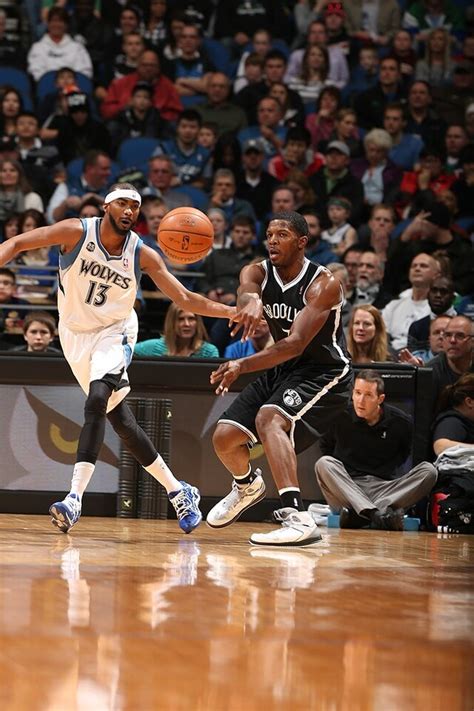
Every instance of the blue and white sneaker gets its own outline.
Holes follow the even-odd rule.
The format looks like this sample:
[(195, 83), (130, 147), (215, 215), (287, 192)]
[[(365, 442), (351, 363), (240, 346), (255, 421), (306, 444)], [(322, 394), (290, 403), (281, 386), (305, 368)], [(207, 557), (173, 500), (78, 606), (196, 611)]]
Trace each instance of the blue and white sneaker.
[(169, 492), (168, 497), (176, 512), (180, 528), (187, 534), (192, 532), (200, 523), (202, 519), (202, 514), (199, 508), (200, 494), (199, 490), (183, 481), (181, 481), (183, 488), (177, 492)]
[(81, 515), (81, 501), (78, 495), (73, 493), (67, 495), (63, 501), (53, 503), (49, 509), (49, 512), (52, 517), (52, 523), (59, 528), (62, 532), (67, 533), (78, 521)]

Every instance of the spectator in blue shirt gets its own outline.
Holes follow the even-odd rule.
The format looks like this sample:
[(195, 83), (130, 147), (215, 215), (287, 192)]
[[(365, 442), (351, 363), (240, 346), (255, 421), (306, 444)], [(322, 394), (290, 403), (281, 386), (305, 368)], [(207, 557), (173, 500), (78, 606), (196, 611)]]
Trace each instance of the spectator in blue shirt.
[(420, 153), (424, 145), (422, 140), (419, 136), (408, 133), (404, 133), (406, 122), (404, 116), (404, 109), (402, 105), (398, 103), (394, 103), (386, 106), (384, 110), (384, 128), (392, 138), (392, 147), (389, 152), (389, 158), (396, 166), (408, 171), (412, 170), (419, 159)]
[(201, 188), (204, 184), (205, 172), (210, 156), (210, 152), (198, 143), (198, 136), (202, 123), (201, 115), (195, 109), (187, 109), (181, 113), (178, 119), (176, 129), (176, 137), (172, 139), (161, 141), (159, 146), (155, 150), (152, 156), (166, 155), (171, 159), (177, 170), (174, 185), (186, 184)]

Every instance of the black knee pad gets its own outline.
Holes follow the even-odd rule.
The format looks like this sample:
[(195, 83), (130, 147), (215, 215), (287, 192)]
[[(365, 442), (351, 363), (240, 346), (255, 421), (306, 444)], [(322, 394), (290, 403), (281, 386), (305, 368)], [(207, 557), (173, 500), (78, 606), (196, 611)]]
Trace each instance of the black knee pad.
[(88, 397), (87, 397), (84, 410), (86, 419), (91, 419), (105, 416), (107, 408), (107, 404), (112, 391), (112, 390), (109, 384), (101, 380), (91, 381)]

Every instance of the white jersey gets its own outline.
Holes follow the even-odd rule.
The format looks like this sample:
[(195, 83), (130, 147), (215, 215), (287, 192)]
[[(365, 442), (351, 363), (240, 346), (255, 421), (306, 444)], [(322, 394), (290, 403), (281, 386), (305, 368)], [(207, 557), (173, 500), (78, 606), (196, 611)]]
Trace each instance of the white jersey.
[(58, 307), (60, 323), (75, 332), (85, 332), (96, 331), (128, 318), (133, 310), (140, 278), (139, 256), (142, 241), (135, 232), (129, 231), (125, 238), (122, 253), (118, 255), (110, 255), (100, 241), (100, 232), (101, 218), (93, 217), (81, 220), (84, 232), (80, 240), (71, 252), (59, 255), (59, 270)]

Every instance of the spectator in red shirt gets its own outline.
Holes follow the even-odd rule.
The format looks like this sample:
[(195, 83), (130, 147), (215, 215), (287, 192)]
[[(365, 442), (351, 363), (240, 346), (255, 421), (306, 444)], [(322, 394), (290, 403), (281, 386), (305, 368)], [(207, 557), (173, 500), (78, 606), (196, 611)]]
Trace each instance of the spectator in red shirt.
[(113, 118), (129, 104), (133, 89), (137, 82), (149, 82), (153, 87), (153, 106), (160, 111), (161, 117), (169, 121), (174, 121), (182, 110), (181, 102), (177, 92), (172, 82), (160, 73), (160, 62), (157, 54), (153, 51), (147, 51), (142, 54), (136, 71), (121, 78), (111, 82), (104, 100), (100, 107), (103, 118), (107, 120)]
[(307, 178), (318, 170), (325, 162), (324, 157), (319, 153), (314, 153), (311, 148), (311, 136), (308, 130), (302, 127), (289, 128), (286, 138), (284, 147), (281, 153), (270, 160), (268, 166), (268, 172), (279, 181), (284, 182), (287, 178), (291, 170), (296, 169), (300, 170)]

